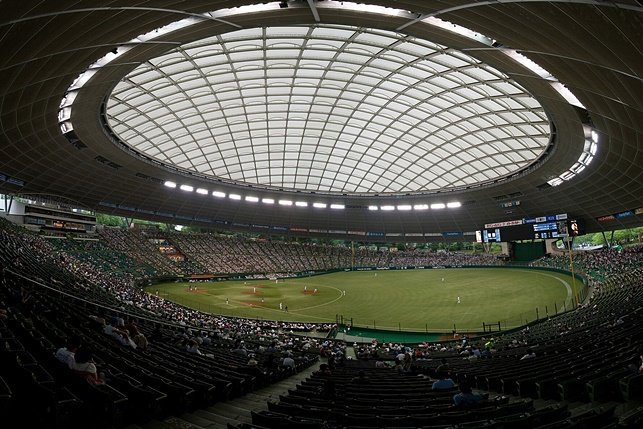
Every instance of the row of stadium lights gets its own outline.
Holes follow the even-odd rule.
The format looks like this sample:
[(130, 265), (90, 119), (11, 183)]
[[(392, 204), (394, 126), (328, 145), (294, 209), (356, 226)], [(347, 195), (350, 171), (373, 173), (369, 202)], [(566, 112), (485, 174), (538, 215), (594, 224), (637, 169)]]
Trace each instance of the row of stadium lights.
[[(193, 186), (185, 184), (181, 185), (171, 181), (165, 181), (164, 186), (173, 189), (177, 188), (186, 192), (195, 192), (201, 195), (211, 195), (217, 198), (227, 198), (237, 201), (244, 200), (251, 203), (256, 203), (260, 202), (271, 205), (276, 203), (283, 206), (309, 207), (309, 203), (304, 201), (295, 201), (282, 199), (278, 200), (271, 198), (261, 198), (254, 196), (248, 196), (242, 197), (241, 195), (232, 193), (228, 194), (220, 191), (210, 191), (204, 188), (194, 188)], [(368, 206), (368, 210), (373, 211), (392, 211), (429, 210), (427, 209), (437, 210), (447, 208), (457, 208), (461, 206), (461, 202), (450, 202), (448, 203), (419, 204), (413, 205), (386, 205), (378, 206), (374, 205)], [(330, 204), (319, 202), (314, 202), (311, 207), (323, 209), (329, 207), (331, 209), (340, 210), (345, 209), (345, 205), (334, 203)]]

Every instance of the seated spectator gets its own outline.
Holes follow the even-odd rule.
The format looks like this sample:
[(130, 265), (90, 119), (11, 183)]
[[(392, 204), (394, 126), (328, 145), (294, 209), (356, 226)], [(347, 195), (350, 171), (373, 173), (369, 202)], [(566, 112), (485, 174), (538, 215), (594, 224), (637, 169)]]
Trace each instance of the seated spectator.
[(385, 362), (381, 360), (377, 360), (375, 364), (375, 367), (378, 368), (388, 368), (388, 366)]
[(536, 357), (536, 353), (530, 348), (528, 350), (527, 348), (526, 354), (521, 357), (520, 360), (531, 359)]
[(479, 358), (481, 357), (481, 353), (480, 349), (476, 346), (472, 346), (471, 353), (471, 355), (475, 357), (475, 358)]
[(198, 355), (203, 355), (203, 353), (199, 350), (199, 346), (196, 340), (192, 339), (186, 345), (186, 350), (190, 353)]
[(0, 320), (6, 320), (8, 317), (8, 313), (6, 309), (0, 309)]
[(324, 363), (323, 363), (321, 364), (320, 365), (319, 370), (315, 372), (316, 374), (324, 376), (328, 376), (332, 375), (332, 372), (328, 364)]
[(406, 372), (404, 368), (404, 362), (402, 361), (395, 361), (395, 365), (393, 368), (399, 374), (403, 374)]
[(95, 322), (104, 330), (107, 323), (106, 319), (103, 317), (99, 315), (89, 315), (89, 318)]
[(139, 332), (139, 330), (135, 319), (131, 318), (130, 318), (128, 322), (123, 327), (123, 329), (127, 331), (130, 336), (132, 338), (136, 336)]
[(132, 339), (132, 340), (138, 349), (145, 350), (148, 348), (149, 343), (147, 339), (143, 333), (139, 331)]
[(335, 396), (335, 384), (332, 378), (332, 371), (329, 365), (325, 363), (322, 363), (317, 371), (313, 373), (323, 378), (323, 385), (319, 387), (319, 394), (324, 398), (329, 399), (333, 399)]
[(249, 354), (249, 358), (247, 364), (247, 365), (252, 367), (256, 367), (258, 366), (258, 362), (255, 357), (255, 355), (256, 354), (253, 353)]
[(75, 352), (77, 351), (81, 344), (80, 338), (76, 337), (69, 337), (66, 342), (66, 346), (60, 348), (56, 351), (55, 356), (58, 360), (66, 365), (70, 368), (72, 368), (75, 362)]
[(124, 346), (130, 347), (136, 349), (137, 347), (136, 343), (135, 343), (126, 330), (115, 327), (113, 326), (111, 336)]
[(202, 339), (201, 343), (205, 345), (211, 345), (212, 343), (212, 338), (207, 332), (203, 331), (202, 333), (201, 331), (200, 338)]
[(292, 353), (287, 353), (282, 362), (282, 367), (283, 367), (288, 370), (294, 372), (296, 367), (293, 357)]
[[(493, 348), (495, 343), (495, 339), (492, 337), (484, 344), (485, 348), (490, 349), (492, 349)], [(529, 327), (527, 326), (526, 328), (528, 333), (528, 331)]]
[(185, 347), (187, 352), (198, 355), (205, 356), (210, 358), (214, 358), (214, 355), (211, 353), (204, 353), (200, 350), (198, 341), (194, 338), (185, 341)]
[(404, 372), (410, 372), (413, 360), (412, 355), (410, 352), (406, 352), (402, 363)]
[(490, 348), (489, 347), (485, 347), (485, 348), (481, 353), (481, 358), (485, 359), (485, 358), (487, 359), (492, 357), (492, 353)]
[(248, 355), (248, 352), (246, 348), (245, 349), (245, 345), (244, 341), (240, 341), (232, 351), (233, 354), (236, 354), (244, 357)]
[(105, 382), (103, 378), (98, 375), (96, 366), (93, 360), (93, 354), (87, 347), (79, 347), (74, 356), (75, 361), (71, 368), (74, 372), (76, 374), (85, 379), (89, 384), (104, 384)]
[(452, 379), (447, 377), (447, 373), (442, 371), (437, 373), (438, 380), (435, 381), (432, 385), (432, 390), (447, 390), (451, 389), (456, 386)]
[(441, 359), (441, 364), (436, 368), (436, 372), (448, 372), (449, 370), (449, 366), (446, 359), (444, 358)]
[(335, 354), (333, 352), (329, 352), (328, 360), (327, 360), (330, 370), (333, 370), (335, 367), (337, 362)]
[(482, 400), (482, 396), (472, 393), (471, 387), (466, 383), (461, 383), (459, 387), (460, 391), (459, 393), (453, 396), (453, 402), (456, 407), (467, 407), (472, 406), (478, 404)]

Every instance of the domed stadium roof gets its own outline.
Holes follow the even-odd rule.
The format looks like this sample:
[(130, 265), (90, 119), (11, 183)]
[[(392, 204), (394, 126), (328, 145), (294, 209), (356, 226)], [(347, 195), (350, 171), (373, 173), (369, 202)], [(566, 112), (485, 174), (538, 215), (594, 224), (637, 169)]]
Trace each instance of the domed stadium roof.
[(213, 36), (177, 47), (136, 67), (119, 82), (110, 95), (107, 105), (108, 124), (123, 142), (151, 158), (179, 168), (242, 183), (294, 190), (357, 194), (435, 191), (491, 182), (526, 168), (541, 156), (549, 144), (549, 122), (540, 104), (509, 76), (467, 54), (435, 43), (395, 32), (346, 26), (317, 25), (242, 29)]
[(13, 2), (2, 5), (0, 80), (0, 193), (56, 193), (99, 211), (166, 222), (282, 233), (422, 240), (470, 237), (486, 223), (563, 213), (585, 220), (589, 232), (640, 225), (643, 202), (643, 119), (640, 96), (643, 91), (640, 47), (643, 10), (639, 2), (490, 2), (373, 0), (369, 4), (331, 1), (296, 1), (256, 4), (246, 1), (207, 2), (147, 1), (142, 7), (97, 0), (86, 7), (61, 2)]

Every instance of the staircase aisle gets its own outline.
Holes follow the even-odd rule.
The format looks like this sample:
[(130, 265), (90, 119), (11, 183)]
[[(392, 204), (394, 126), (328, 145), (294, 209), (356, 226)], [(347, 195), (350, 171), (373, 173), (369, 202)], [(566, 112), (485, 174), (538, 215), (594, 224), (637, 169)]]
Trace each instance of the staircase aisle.
[(294, 375), (271, 385), (257, 390), (240, 397), (224, 402), (217, 403), (205, 409), (201, 409), (178, 416), (172, 416), (162, 420), (153, 420), (141, 425), (130, 425), (122, 429), (227, 429), (227, 424), (251, 423), (251, 411), (267, 410), (267, 401), (279, 401), (279, 395), (287, 395), (289, 389), (294, 389), (299, 382), (307, 378), (318, 369), (321, 361), (318, 362)]

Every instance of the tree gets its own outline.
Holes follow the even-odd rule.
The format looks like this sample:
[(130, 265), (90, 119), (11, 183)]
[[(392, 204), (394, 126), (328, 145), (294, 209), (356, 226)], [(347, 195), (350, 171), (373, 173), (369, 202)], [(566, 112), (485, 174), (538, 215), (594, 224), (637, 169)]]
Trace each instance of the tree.
[(105, 225), (107, 226), (126, 227), (128, 226), (127, 221), (124, 217), (112, 215), (101, 213), (96, 213), (96, 220), (97, 224)]

